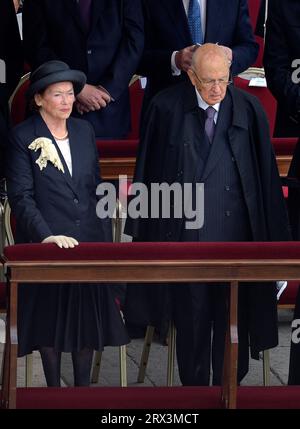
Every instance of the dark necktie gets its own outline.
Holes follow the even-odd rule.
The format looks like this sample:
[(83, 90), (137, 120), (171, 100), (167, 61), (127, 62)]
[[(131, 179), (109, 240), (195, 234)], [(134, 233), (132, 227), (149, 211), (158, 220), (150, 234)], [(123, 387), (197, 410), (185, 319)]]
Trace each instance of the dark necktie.
[(209, 106), (205, 111), (206, 118), (205, 121), (205, 131), (207, 135), (210, 142), (211, 143), (212, 143), (214, 135), (215, 127), (214, 116), (216, 112), (216, 110), (211, 106)]
[(203, 44), (203, 34), (201, 20), (201, 14), (200, 5), (198, 0), (190, 0), (189, 2), (188, 13), (188, 21), (191, 35), (193, 43)]
[(91, 7), (92, 0), (78, 0), (78, 5), (82, 21), (87, 30), (88, 29), (90, 28)]

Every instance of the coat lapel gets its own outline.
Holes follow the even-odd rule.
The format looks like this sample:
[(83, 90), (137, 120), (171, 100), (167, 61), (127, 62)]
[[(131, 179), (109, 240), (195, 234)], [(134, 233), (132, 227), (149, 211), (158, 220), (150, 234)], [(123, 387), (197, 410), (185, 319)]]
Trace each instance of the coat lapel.
[(237, 97), (235, 91), (234, 87), (228, 89), (232, 99), (233, 109), (232, 127), (228, 131), (229, 143), (231, 147), (232, 152), (239, 167), (239, 171), (241, 176), (246, 175), (246, 167), (240, 164), (240, 160), (244, 158), (243, 154), (244, 152), (243, 146), (246, 138), (244, 134), (251, 135), (251, 130), (249, 130), (249, 121), (245, 104), (241, 101), (241, 97)]
[(188, 44), (192, 44), (188, 23), (185, 11), (182, 0), (160, 0), (161, 3), (165, 8), (173, 21), (175, 28), (178, 33), (179, 38), (183, 38), (185, 40), (189, 41)]
[[(228, 120), (228, 109), (232, 109), (231, 118), (231, 124), (228, 128), (227, 132), (227, 136), (232, 152), (237, 163), (239, 163), (239, 159), (241, 159), (241, 151), (243, 151), (243, 143), (245, 138), (244, 135), (249, 133), (248, 128), (248, 122), (247, 111), (244, 104), (241, 100), (241, 97), (235, 97), (235, 88), (228, 88), (227, 95), (221, 105), (217, 124), (215, 137), (212, 146), (201, 180), (204, 181), (220, 161), (226, 145), (226, 141), (222, 137), (222, 128)], [(219, 133), (220, 139), (218, 136)]]
[(70, 143), (71, 156), (72, 162), (72, 182), (73, 188), (76, 184), (79, 176), (80, 170), (82, 167), (82, 138), (79, 134), (74, 131), (70, 121), (67, 121), (67, 125)]
[(185, 96), (183, 100), (184, 106), (183, 140), (184, 141), (179, 143), (183, 146), (183, 183), (188, 183), (192, 181), (196, 173), (201, 166), (199, 166), (199, 162), (203, 163), (199, 146), (201, 138), (201, 126), (198, 109), (199, 109), (195, 89), (188, 81), (186, 85)]
[(77, 0), (59, 0), (65, 2), (66, 7), (76, 24), (82, 32), (84, 36), (85, 34), (86, 36), (87, 31), (82, 21), (79, 13), (78, 4)]
[[(35, 123), (35, 133), (36, 137), (46, 137), (52, 140), (52, 142), (54, 145), (57, 151), (64, 168), (64, 173), (58, 170), (57, 169), (58, 174), (62, 174), (65, 179), (67, 183), (76, 194), (76, 191), (74, 183), (74, 182), (71, 176), (68, 168), (64, 158), (54, 138), (51, 133), (46, 124), (40, 115), (36, 115), (34, 119)], [(73, 160), (73, 156), (72, 157), (72, 162), (73, 170), (75, 171)], [(72, 137), (72, 132), (71, 130), (71, 136), (69, 133), (70, 142)], [(70, 133), (69, 126), (68, 128), (68, 132)], [(69, 147), (72, 147), (71, 143)], [(71, 151), (71, 155), (73, 155), (72, 153), (72, 149)]]
[[(108, 8), (111, 0), (92, 0), (91, 23), (90, 33), (92, 33), (96, 26), (99, 18), (104, 12), (106, 8)], [(121, 8), (123, 3), (121, 0), (120, 2), (120, 6)], [(122, 16), (122, 11), (120, 11), (120, 16)]]

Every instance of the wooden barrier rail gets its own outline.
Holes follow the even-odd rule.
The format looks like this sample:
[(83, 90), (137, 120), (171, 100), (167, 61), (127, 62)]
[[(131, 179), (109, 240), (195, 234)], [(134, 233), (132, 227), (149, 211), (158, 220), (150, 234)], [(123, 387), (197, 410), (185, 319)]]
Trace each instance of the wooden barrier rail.
[[(101, 158), (100, 163), (101, 173), (103, 180), (117, 180), (120, 175), (127, 175), (129, 179), (133, 178), (136, 160), (135, 157), (119, 157), (113, 158), (106, 157), (108, 158)], [(287, 175), (292, 158), (292, 155), (277, 155), (276, 158), (278, 169), (280, 176), (284, 177)]]
[[(118, 175), (126, 175), (132, 179), (134, 172), (137, 152), (139, 143), (138, 139), (133, 139), (131, 140), (109, 140), (105, 141), (101, 140), (97, 140), (97, 144), (100, 160), (101, 171), (103, 179), (107, 180), (118, 179)], [(283, 177), (287, 175), (290, 164), (298, 139), (296, 138), (272, 138), (272, 143), (276, 157), (277, 164), (280, 175)]]
[(5, 267), (9, 281), (9, 307), (7, 325), (7, 340), (5, 349), (2, 400), (2, 408), (16, 408), (17, 334), (17, 301), (18, 283), (113, 282), (132, 282), (136, 283), (147, 282), (167, 283), (174, 282), (211, 282), (226, 281), (230, 283), (229, 323), (227, 328), (222, 393), (222, 405), (227, 408), (235, 408), (237, 391), (237, 353), (238, 349), (237, 322), (238, 283), (246, 281), (296, 280), (300, 278), (300, 242), (262, 243), (250, 243), (83, 243), (74, 249), (58, 249), (55, 245), (37, 244), (30, 244), (10, 246), (4, 249)]

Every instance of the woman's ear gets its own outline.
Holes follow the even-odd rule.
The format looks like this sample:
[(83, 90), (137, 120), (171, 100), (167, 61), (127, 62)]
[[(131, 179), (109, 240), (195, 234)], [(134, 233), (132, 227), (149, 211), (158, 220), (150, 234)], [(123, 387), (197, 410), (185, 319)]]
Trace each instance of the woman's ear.
[(39, 107), (43, 106), (42, 105), (42, 98), (40, 94), (35, 94), (34, 97), (35, 104)]

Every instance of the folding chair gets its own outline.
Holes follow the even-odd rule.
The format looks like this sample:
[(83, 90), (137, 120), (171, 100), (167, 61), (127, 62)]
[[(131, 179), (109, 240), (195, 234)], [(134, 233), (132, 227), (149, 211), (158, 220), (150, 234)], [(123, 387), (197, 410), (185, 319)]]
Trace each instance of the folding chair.
[[(3, 209), (4, 229), (4, 243), (7, 245), (14, 245), (14, 240), (15, 222), (13, 216), (11, 215), (11, 211), (7, 198), (4, 203)], [(25, 386), (28, 387), (32, 386), (32, 375), (33, 361), (33, 357), (32, 353), (27, 355), (26, 354), (25, 363)], [(5, 304), (6, 302), (6, 294), (2, 298), (2, 303)], [(2, 286), (2, 293), (6, 293), (4, 288)]]
[[(297, 294), (299, 286), (299, 281), (288, 281), (287, 286), (282, 295), (280, 295), (277, 306), (278, 309), (294, 309), (295, 307)], [(268, 349), (263, 352), (263, 382), (264, 386), (270, 386), (270, 354)]]
[[(123, 346), (119, 346), (119, 354), (120, 376), (120, 387), (127, 387), (127, 380), (126, 345), (121, 345)], [(121, 242), (121, 212), (122, 208), (118, 200), (117, 204), (116, 211), (113, 221), (113, 234), (114, 242)], [(102, 354), (102, 352), (96, 351), (94, 354), (94, 359), (91, 380), (92, 383), (98, 383)]]

